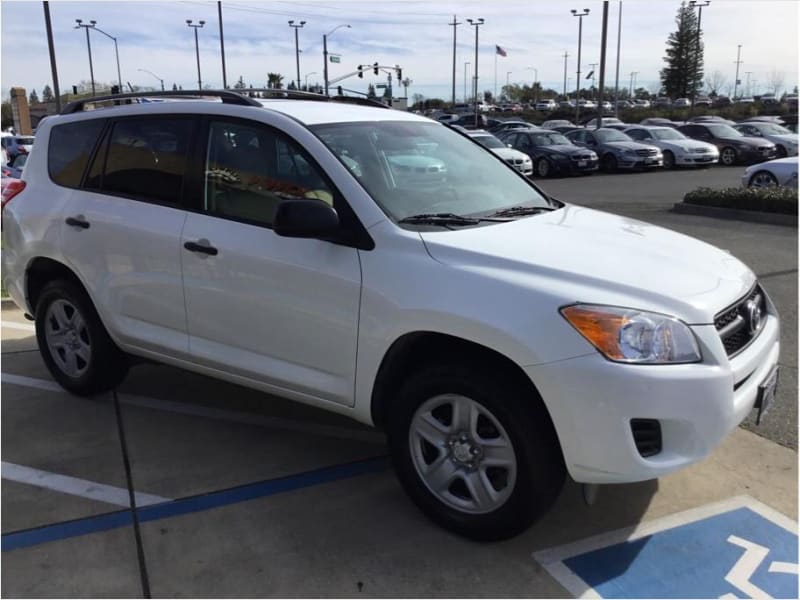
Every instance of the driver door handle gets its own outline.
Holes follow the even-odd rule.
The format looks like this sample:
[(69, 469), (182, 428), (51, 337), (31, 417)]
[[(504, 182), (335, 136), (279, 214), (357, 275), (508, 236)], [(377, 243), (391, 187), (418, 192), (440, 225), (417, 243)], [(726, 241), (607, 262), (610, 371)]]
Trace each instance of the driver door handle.
[(78, 215), (74, 217), (68, 217), (65, 221), (67, 225), (84, 229), (88, 229), (90, 227), (90, 223), (87, 221), (83, 215)]
[(184, 248), (192, 252), (197, 252), (205, 254), (212, 256), (216, 256), (218, 253), (218, 249), (210, 245), (209, 241), (204, 239), (197, 242), (188, 241), (184, 243)]

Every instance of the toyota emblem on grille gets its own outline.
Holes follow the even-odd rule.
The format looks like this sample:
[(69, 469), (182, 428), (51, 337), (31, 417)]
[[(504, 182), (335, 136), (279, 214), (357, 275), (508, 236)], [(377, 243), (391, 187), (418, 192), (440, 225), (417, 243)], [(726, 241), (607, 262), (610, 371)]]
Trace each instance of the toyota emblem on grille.
[(745, 306), (747, 325), (751, 335), (755, 334), (760, 329), (762, 322), (762, 310), (760, 304), (760, 297), (758, 296), (747, 302)]

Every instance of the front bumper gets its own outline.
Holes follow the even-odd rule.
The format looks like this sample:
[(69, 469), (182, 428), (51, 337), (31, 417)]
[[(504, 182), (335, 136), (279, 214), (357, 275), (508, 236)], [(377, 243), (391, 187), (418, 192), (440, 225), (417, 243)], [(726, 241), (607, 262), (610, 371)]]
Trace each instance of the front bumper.
[(657, 168), (663, 167), (663, 155), (658, 155), (649, 157), (645, 157), (622, 155), (617, 155), (618, 168), (623, 169)]
[(745, 150), (739, 149), (738, 154), (739, 160), (747, 164), (756, 164), (777, 158), (777, 150), (765, 151), (761, 151), (754, 149), (749, 149)]
[(718, 162), (719, 158), (718, 152), (711, 153), (683, 153), (675, 155), (675, 164), (682, 166), (693, 166), (714, 164)]
[[(754, 406), (759, 386), (779, 360), (779, 327), (777, 315), (770, 314), (760, 334), (744, 351), (729, 359), (714, 325), (693, 326), (704, 357), (703, 363), (678, 365), (626, 365), (608, 361), (596, 352), (568, 360), (525, 368), (527, 374), (537, 387), (552, 417), (570, 474), (575, 481), (585, 483), (620, 483), (646, 480), (659, 477), (703, 459), (747, 416)], [(637, 450), (631, 427), (631, 419), (654, 419), (659, 421), (662, 434), (662, 450), (646, 459)]]

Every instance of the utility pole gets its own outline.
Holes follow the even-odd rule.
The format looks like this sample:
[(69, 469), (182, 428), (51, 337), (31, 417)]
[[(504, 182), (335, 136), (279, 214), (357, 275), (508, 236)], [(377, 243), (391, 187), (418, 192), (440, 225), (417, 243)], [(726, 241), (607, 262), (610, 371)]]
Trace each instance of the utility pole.
[(459, 21), (458, 23), (455, 14), (453, 17), (453, 22), (448, 24), (453, 27), (453, 56), (452, 79), (452, 105), (455, 106), (456, 100), (456, 62), (457, 58), (456, 53), (457, 26), (461, 24)]
[(590, 13), (589, 9), (583, 9), (583, 12), (579, 12), (574, 9), (571, 10), (572, 15), (579, 18), (578, 56), (577, 61), (576, 86), (576, 125), (578, 124), (580, 112), (580, 106), (579, 101), (581, 78), (580, 80), (581, 70), (580, 72), (581, 64), (581, 53), (582, 31), (582, 18)]
[(306, 21), (302, 21), (296, 26), (294, 20), (290, 20), (288, 23), (290, 27), (294, 29), (295, 35), (296, 57), (296, 73), (297, 75), (296, 84), (298, 91), (301, 87), (300, 78), (299, 48), (299, 41), (298, 30), (305, 25)]
[(563, 56), (564, 60), (564, 75), (563, 94), (565, 98), (565, 100), (568, 100), (567, 93), (567, 60), (569, 55), (566, 51)]
[(603, 112), (602, 108), (605, 78), (606, 49), (608, 13), (609, 4), (608, 0), (604, 0), (603, 5), (602, 27), (601, 40), (600, 74), (600, 81), (599, 90), (597, 126), (598, 128), (602, 127), (602, 118)]
[(468, 103), (467, 92), (467, 79), (468, 81), (467, 72), (467, 66), (471, 64), (472, 63), (468, 61), (464, 63), (464, 103), (466, 104)]
[(44, 1), (43, 5), (48, 43), (50, 61), (54, 92), (55, 96), (56, 110), (57, 114), (61, 112), (61, 103), (60, 92), (55, 54), (50, 14), (48, 1)]
[(198, 29), (203, 28), (206, 21), (200, 20), (198, 25), (194, 25), (191, 19), (186, 20), (187, 27), (188, 26), (194, 30), (195, 43), (196, 47), (197, 74), (198, 78), (198, 90), (202, 90), (201, 74), (200, 69), (199, 48), (198, 33)]
[(474, 75), (473, 79), (474, 83), (475, 111), (475, 128), (479, 127), (479, 114), (478, 91), (478, 55), (479, 27), (484, 24), (484, 18), (478, 18), (477, 20), (467, 19), (467, 20), (470, 25), (475, 27), (475, 56)]
[[(222, 6), (222, 2), (218, 0), (217, 4), (218, 8), (218, 16), (220, 36), (221, 58), (222, 65), (223, 85), (223, 89), (227, 89), (226, 68), (225, 58), (224, 39), (223, 29)], [(162, 92), (163, 90), (163, 80), (162, 82)]]
[(95, 96), (96, 95), (94, 75), (93, 74), (93, 67), (91, 49), (90, 39), (89, 34), (89, 29), (94, 27), (97, 22), (93, 20), (87, 25), (83, 24), (81, 19), (76, 19), (77, 26), (74, 28), (84, 28), (86, 32), (86, 36), (89, 60), (90, 72), (90, 78), (92, 90), (92, 95)]
[(734, 90), (733, 100), (735, 101), (737, 94), (738, 87), (739, 83), (739, 66), (744, 62), (740, 60), (742, 44), (739, 44), (737, 51), (737, 61), (735, 61), (736, 66), (736, 70)]
[[(697, 74), (699, 66), (700, 56), (700, 42), (701, 32), (702, 8), (710, 5), (710, 0), (706, 0), (705, 2), (699, 2), (696, 0), (690, 0), (689, 6), (692, 8), (697, 7), (698, 9), (698, 23), (696, 39), (696, 52), (694, 69), (694, 73)], [(691, 116), (694, 106), (697, 93), (697, 81), (692, 81), (692, 101), (690, 106), (689, 115)]]
[(323, 71), (324, 83), (324, 87), (325, 95), (328, 96), (329, 89), (328, 64), (327, 37), (332, 35), (336, 30), (343, 27), (348, 28), (352, 27), (348, 24), (340, 24), (328, 33), (323, 35), (323, 57), (324, 67)]
[(615, 92), (615, 117), (619, 117), (619, 109), (618, 105), (619, 101), (619, 80), (620, 58), (621, 36), (622, 10), (622, 0), (620, 0), (619, 3), (618, 28), (617, 53), (616, 60)]

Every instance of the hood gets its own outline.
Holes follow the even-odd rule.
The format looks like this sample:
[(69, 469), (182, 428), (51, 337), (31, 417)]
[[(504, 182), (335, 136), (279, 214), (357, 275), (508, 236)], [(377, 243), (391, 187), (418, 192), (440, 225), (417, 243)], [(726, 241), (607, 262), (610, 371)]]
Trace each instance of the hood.
[(584, 154), (588, 152), (593, 152), (592, 148), (579, 146), (562, 144), (547, 146), (540, 148), (543, 150), (554, 152), (566, 155), (580, 154)]
[(497, 155), (505, 160), (508, 159), (525, 159), (530, 160), (529, 156), (526, 154), (517, 150), (510, 148), (492, 148), (491, 151)]
[(725, 251), (690, 237), (646, 223), (578, 206), (567, 205), (562, 209), (502, 224), (449, 231), (425, 231), (420, 234), (431, 256), (441, 263), (486, 274), (532, 288), (553, 298), (560, 305), (576, 302), (611, 304), (675, 315), (691, 324), (711, 323), (715, 314), (741, 297), (752, 287), (755, 277), (748, 267)]

